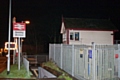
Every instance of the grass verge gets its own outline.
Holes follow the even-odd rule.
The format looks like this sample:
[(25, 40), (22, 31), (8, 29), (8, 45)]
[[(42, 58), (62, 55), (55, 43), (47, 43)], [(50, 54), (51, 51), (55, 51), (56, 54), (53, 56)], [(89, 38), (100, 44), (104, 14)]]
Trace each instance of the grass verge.
[(23, 64), (22, 66), (21, 64), (20, 69), (19, 71), (18, 69), (18, 65), (16, 64), (12, 65), (10, 67), (10, 72), (7, 76), (7, 70), (5, 70), (1, 73), (0, 74), (0, 78), (20, 78), (27, 79), (31, 79), (32, 72), (31, 74), (30, 70), (29, 73), (27, 72)]
[(68, 74), (60, 69), (54, 62), (50, 61), (46, 62), (45, 61), (42, 65), (43, 68), (45, 66), (57, 71), (61, 73), (62, 74), (58, 76), (59, 79), (72, 80), (73, 80)]

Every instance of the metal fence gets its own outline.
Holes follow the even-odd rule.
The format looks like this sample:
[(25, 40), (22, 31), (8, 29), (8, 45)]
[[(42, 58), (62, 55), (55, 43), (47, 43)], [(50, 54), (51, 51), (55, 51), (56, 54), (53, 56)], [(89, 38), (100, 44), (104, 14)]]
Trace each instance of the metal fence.
[(118, 52), (118, 57), (116, 61), (117, 67), (116, 71), (118, 71), (118, 76), (120, 79), (120, 45), (118, 45), (118, 50), (117, 54)]
[(56, 62), (56, 63), (59, 67), (67, 72), (78, 79), (89, 80), (117, 80), (117, 77), (115, 76), (115, 72), (117, 72), (118, 67), (118, 64), (115, 64), (117, 60), (115, 60), (115, 54), (118, 53), (118, 45), (94, 45), (96, 44), (88, 45), (73, 45), (57, 44), (50, 44), (49, 47), (49, 59), (51, 59)]

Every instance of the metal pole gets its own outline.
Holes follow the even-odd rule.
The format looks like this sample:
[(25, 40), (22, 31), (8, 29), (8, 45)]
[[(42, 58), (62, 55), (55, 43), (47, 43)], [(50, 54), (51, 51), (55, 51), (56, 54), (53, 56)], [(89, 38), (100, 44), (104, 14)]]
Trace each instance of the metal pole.
[[(15, 57), (16, 51), (14, 49), (13, 54), (13, 64), (15, 64)], [(14, 38), (14, 42), (16, 42), (16, 38)]]
[(96, 65), (95, 56), (96, 58), (95, 49), (95, 44), (96, 43), (92, 42), (92, 48), (93, 46), (92, 51), (93, 51), (92, 54), (93, 59), (92, 60), (93, 65), (92, 66), (92, 71), (93, 69), (92, 76), (92, 80), (96, 80)]
[(23, 42), (21, 38), (21, 56), (22, 54), (22, 42)]
[[(15, 64), (15, 60), (16, 50), (14, 50), (13, 53), (13, 64)], [(16, 23), (16, 19), (17, 18), (13, 17), (13, 23)], [(17, 38), (14, 38), (14, 42), (17, 43)]]
[[(14, 50), (13, 55), (13, 64), (17, 63), (16, 60), (16, 52), (19, 50), (15, 49), (17, 50)], [(14, 38), (14, 42), (18, 45), (18, 43), (17, 38)]]
[[(60, 60), (61, 63), (60, 68), (63, 69), (62, 65), (63, 57), (62, 52), (63, 54), (63, 44), (61, 44), (61, 51), (60, 55), (61, 59), (60, 58), (61, 62)], [(50, 47), (51, 47), (51, 46), (50, 45)]]
[(7, 67), (7, 76), (10, 72), (10, 43), (11, 31), (11, 1), (13, 0), (9, 0), (9, 31), (8, 36), (9, 34), (8, 39), (9, 44), (8, 47), (8, 55), (7, 58), (8, 56)]
[(74, 56), (75, 55), (74, 51), (75, 53), (74, 49), (74, 45), (72, 45), (72, 76), (74, 76), (74, 59), (75, 61)]
[(18, 70), (20, 70), (20, 50), (21, 52), (20, 47), (20, 36), (19, 38), (18, 41), (19, 39), (18, 43), (19, 47), (18, 54)]

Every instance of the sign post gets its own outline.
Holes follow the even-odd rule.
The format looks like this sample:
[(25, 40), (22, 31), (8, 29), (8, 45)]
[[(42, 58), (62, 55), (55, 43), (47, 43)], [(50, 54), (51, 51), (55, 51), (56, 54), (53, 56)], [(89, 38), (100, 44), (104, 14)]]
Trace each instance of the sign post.
[(26, 36), (26, 24), (24, 23), (13, 23), (13, 37), (17, 38), (16, 37), (19, 39), (18, 42), (18, 68), (20, 71), (20, 50), (21, 52), (20, 45), (20, 38), (25, 38)]
[[(11, 40), (10, 36), (11, 38), (11, 6), (12, 0), (9, 0), (9, 25), (8, 38), (8, 42), (10, 43), (10, 38)], [(8, 48), (8, 53), (7, 66), (7, 76), (10, 72), (10, 49), (9, 50)], [(9, 43), (8, 47), (10, 48), (10, 45)]]

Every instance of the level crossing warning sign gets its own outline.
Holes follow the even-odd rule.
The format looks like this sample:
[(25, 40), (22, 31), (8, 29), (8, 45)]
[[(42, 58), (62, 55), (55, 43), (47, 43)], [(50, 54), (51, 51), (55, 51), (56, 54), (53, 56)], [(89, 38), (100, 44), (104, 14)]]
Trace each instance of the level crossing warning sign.
[(25, 23), (13, 23), (13, 37), (20, 37), (25, 38), (26, 36), (26, 27)]

